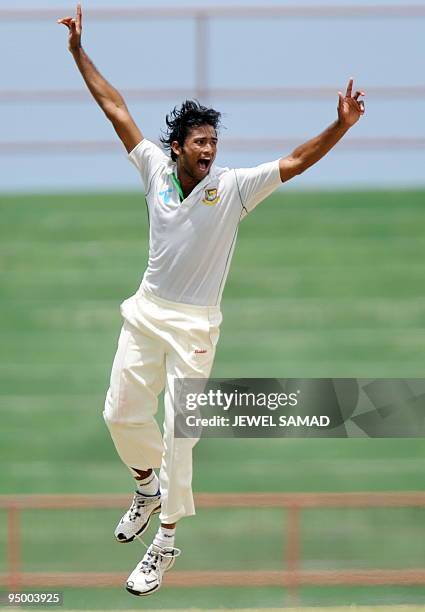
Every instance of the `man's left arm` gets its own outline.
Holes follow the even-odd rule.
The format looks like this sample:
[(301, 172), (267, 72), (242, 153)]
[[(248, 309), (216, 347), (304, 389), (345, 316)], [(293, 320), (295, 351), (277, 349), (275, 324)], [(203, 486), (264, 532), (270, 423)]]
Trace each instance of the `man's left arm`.
[(364, 102), (358, 98), (365, 95), (363, 91), (357, 91), (352, 97), (353, 79), (350, 79), (347, 88), (345, 96), (340, 92), (338, 92), (339, 97), (338, 108), (338, 119), (323, 132), (318, 136), (299, 146), (287, 157), (280, 159), (279, 164), (280, 176), (283, 183), (300, 174), (316, 163), (330, 151), (345, 134), (360, 118), (364, 113)]

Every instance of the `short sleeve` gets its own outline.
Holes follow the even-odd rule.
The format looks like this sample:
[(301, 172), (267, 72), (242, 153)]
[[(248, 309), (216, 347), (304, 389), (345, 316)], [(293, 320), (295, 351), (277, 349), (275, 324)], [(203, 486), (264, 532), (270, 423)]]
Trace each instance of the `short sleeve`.
[(140, 172), (144, 186), (146, 195), (149, 192), (152, 180), (155, 174), (160, 167), (168, 161), (166, 154), (156, 145), (145, 138), (128, 154), (129, 161), (130, 160)]
[(247, 168), (235, 169), (235, 175), (238, 189), (244, 211), (243, 211), (242, 219), (249, 213), (262, 201), (266, 198), (282, 184), (280, 176), (279, 164), (279, 160), (265, 163), (252, 168)]

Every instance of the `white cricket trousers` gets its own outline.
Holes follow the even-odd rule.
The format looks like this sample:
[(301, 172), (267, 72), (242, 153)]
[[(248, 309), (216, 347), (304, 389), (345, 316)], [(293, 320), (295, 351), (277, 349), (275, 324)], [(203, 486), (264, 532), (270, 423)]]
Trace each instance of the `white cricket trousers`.
[[(161, 523), (174, 523), (182, 517), (195, 514), (191, 483), (192, 479), (192, 449), (198, 440), (194, 438), (174, 438), (174, 415), (173, 402), (175, 378), (208, 378), (212, 367), (222, 318), (219, 307), (208, 307), (176, 303), (159, 298), (141, 287), (135, 295), (122, 303), (121, 312), (124, 320), (113, 365), (103, 414), (119, 456), (128, 467), (143, 470), (160, 467), (159, 477), (162, 500), (160, 518)], [(158, 397), (165, 386), (164, 405), (165, 411), (163, 436), (155, 418), (158, 406)]]

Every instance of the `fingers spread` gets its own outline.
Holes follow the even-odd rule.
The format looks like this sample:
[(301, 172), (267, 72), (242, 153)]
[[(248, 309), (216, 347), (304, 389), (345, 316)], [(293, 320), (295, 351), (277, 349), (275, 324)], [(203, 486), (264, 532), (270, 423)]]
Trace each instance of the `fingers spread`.
[(350, 98), (352, 93), (353, 83), (353, 78), (350, 78), (348, 84), (346, 92), (346, 97)]

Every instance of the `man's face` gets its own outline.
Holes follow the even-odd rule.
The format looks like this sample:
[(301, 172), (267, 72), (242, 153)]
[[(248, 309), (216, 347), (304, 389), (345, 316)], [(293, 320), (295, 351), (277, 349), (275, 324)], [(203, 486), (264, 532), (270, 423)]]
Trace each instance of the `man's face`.
[(216, 156), (217, 150), (217, 135), (215, 129), (211, 126), (207, 124), (199, 127), (191, 128), (182, 147), (175, 140), (172, 144), (172, 148), (177, 157), (178, 168), (187, 173), (190, 177), (199, 182), (207, 175)]

